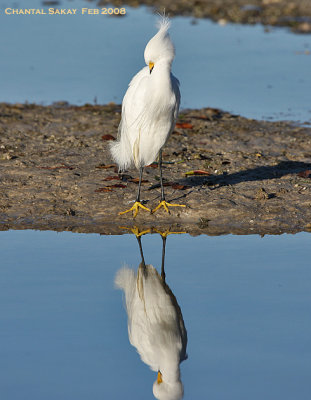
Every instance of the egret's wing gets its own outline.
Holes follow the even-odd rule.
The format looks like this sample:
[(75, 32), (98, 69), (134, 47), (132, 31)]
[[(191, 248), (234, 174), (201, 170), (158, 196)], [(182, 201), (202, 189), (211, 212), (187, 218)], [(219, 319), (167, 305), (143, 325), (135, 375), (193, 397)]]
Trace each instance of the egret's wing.
[(110, 144), (110, 148), (113, 158), (118, 164), (120, 170), (125, 170), (131, 165), (134, 160), (134, 156), (133, 151), (135, 142), (139, 142), (139, 128), (135, 122), (140, 117), (141, 113), (145, 106), (144, 103), (144, 91), (146, 85), (144, 82), (148, 76), (149, 72), (148, 67), (145, 67), (134, 76), (123, 99), (122, 106), (122, 112), (121, 119), (118, 130), (117, 141)]
[(153, 121), (150, 117), (150, 105), (151, 97), (150, 99), (149, 78), (150, 73), (148, 67), (145, 67), (133, 78), (124, 97), (122, 107), (122, 119), (119, 130), (119, 134), (120, 140), (128, 143), (128, 151), (137, 168), (141, 161), (140, 156), (140, 139), (142, 134), (145, 135), (150, 131)]
[(180, 84), (179, 80), (172, 74), (171, 75), (172, 87), (175, 94), (176, 100), (176, 105), (174, 111), (174, 125), (175, 125), (178, 115), (180, 104), (181, 96), (179, 88)]
[(140, 118), (145, 107), (145, 97), (144, 99), (145, 92), (143, 83), (144, 79), (148, 77), (149, 73), (149, 68), (146, 66), (137, 73), (133, 78), (130, 83), (127, 91), (123, 99), (122, 106), (122, 117), (118, 133), (119, 135), (128, 134), (131, 128), (137, 121)]

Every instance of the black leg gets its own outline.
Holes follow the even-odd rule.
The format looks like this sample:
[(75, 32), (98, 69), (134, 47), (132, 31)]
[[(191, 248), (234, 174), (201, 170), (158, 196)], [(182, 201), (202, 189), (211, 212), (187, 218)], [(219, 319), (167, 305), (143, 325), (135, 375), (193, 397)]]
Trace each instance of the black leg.
[(163, 245), (162, 250), (162, 258), (161, 273), (161, 277), (163, 282), (165, 282), (165, 276), (166, 278), (164, 266), (165, 260), (165, 253), (166, 241), (166, 237), (162, 236)]
[(140, 198), (141, 186), (143, 171), (143, 167), (141, 167), (139, 171), (140, 171), (139, 182), (138, 191), (137, 195), (136, 202), (140, 202)]
[(143, 171), (143, 167), (140, 168), (140, 173), (138, 190), (136, 200), (133, 206), (129, 209), (125, 211), (119, 213), (119, 215), (122, 215), (132, 211), (133, 213), (133, 215), (134, 219), (137, 215), (140, 207), (141, 208), (150, 212), (151, 210), (140, 203), (140, 196), (142, 179)]
[(139, 246), (141, 256), (142, 260), (142, 264), (145, 268), (145, 263), (142, 247), (141, 240), (141, 236), (137, 236), (136, 235)]
[(161, 201), (165, 201), (164, 188), (163, 184), (162, 167), (162, 150), (160, 150), (159, 155), (159, 167), (160, 175), (161, 191)]

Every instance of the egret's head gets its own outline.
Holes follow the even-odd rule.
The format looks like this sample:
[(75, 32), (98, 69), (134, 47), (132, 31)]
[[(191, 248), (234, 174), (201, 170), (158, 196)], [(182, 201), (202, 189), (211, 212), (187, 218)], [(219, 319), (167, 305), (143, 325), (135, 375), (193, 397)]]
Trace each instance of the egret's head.
[(172, 382), (166, 382), (163, 378), (160, 372), (159, 371), (157, 380), (154, 382), (153, 387), (153, 393), (155, 398), (159, 400), (181, 400), (183, 397), (183, 386), (181, 381), (179, 380)]
[(162, 17), (158, 24), (159, 30), (157, 34), (150, 40), (146, 46), (144, 54), (145, 61), (149, 68), (151, 73), (154, 66), (160, 61), (164, 60), (171, 64), (173, 60), (175, 55), (175, 51), (174, 46), (169, 36), (168, 31), (170, 24), (170, 20), (166, 17)]

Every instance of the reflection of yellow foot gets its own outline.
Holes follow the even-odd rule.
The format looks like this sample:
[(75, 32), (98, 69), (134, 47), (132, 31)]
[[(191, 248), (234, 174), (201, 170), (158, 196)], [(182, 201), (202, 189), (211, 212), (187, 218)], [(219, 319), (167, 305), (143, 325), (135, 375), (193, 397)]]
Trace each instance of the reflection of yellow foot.
[(119, 215), (122, 215), (131, 211), (133, 212), (133, 217), (135, 218), (137, 216), (139, 209), (139, 207), (145, 210), (150, 212), (151, 210), (140, 203), (141, 202), (135, 201), (134, 205), (129, 209), (125, 211), (119, 213)]
[(145, 234), (150, 233), (151, 233), (151, 229), (147, 229), (143, 231), (140, 231), (138, 227), (136, 226), (130, 227), (132, 228), (120, 226), (121, 229), (125, 229), (130, 231), (134, 234), (135, 234), (136, 237), (140, 237)]
[(153, 231), (160, 234), (160, 235), (165, 238), (169, 235), (172, 234), (185, 234), (188, 232), (183, 231), (185, 232), (174, 232), (167, 230), (163, 232), (155, 228), (154, 227)]
[(152, 213), (154, 213), (162, 207), (167, 211), (165, 212), (169, 212), (168, 206), (169, 207), (186, 207), (186, 205), (182, 205), (169, 203), (164, 200), (162, 200), (157, 207), (153, 210), (152, 209)]

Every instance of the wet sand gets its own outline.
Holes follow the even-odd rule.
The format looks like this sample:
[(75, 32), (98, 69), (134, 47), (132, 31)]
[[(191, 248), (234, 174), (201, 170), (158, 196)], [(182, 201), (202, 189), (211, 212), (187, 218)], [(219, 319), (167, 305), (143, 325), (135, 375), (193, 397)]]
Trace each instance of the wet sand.
[[(120, 115), (120, 106), (113, 104), (102, 106), (87, 105), (79, 107), (60, 103), (52, 106), (24, 105), (20, 104), (10, 105), (1, 103), (0, 108), (0, 177), (1, 181), (0, 204), (0, 229), (45, 229), (114, 234), (126, 232), (125, 228), (135, 225), (141, 228), (168, 229), (196, 234), (205, 233), (213, 235), (231, 233), (237, 234), (298, 232), (311, 229), (311, 128), (295, 126), (287, 122), (271, 122), (251, 120), (215, 109), (188, 110), (181, 112), (176, 128), (164, 149), (164, 172), (167, 200), (184, 205), (188, 208), (172, 208), (169, 215), (163, 210), (151, 215), (143, 210), (134, 220), (130, 214), (119, 216), (118, 212), (129, 208), (136, 197), (138, 172), (133, 169), (119, 176), (108, 149), (110, 139), (116, 136)], [(142, 198), (150, 209), (156, 207), (160, 199), (159, 174), (157, 166), (153, 164), (145, 169)], [(205, 175), (196, 175), (199, 170)]]
[(223, 25), (228, 22), (244, 24), (255, 24), (259, 23), (269, 26), (283, 26), (290, 27), (294, 32), (303, 33), (311, 33), (311, 2), (308, 0), (241, 0), (152, 0), (100, 0), (96, 3), (101, 6), (109, 5), (113, 4), (117, 7), (128, 5), (133, 7), (137, 7), (141, 5), (146, 5), (157, 11), (162, 12), (164, 8), (167, 14), (174, 15), (192, 16), (195, 18), (208, 18)]

